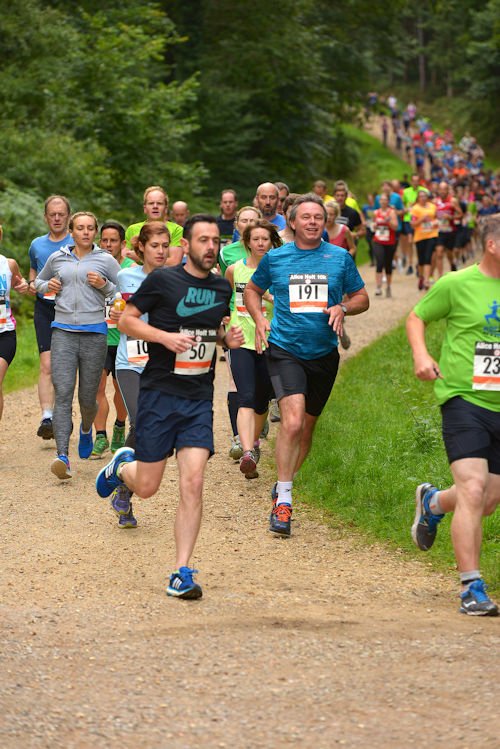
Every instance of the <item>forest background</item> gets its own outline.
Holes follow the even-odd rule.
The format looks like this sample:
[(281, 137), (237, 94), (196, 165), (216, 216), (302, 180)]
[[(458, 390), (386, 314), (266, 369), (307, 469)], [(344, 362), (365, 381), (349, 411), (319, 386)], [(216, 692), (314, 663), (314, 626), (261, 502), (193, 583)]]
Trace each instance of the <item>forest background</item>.
[(495, 146), (496, 107), (500, 92), (500, 0), (478, 0), (473, 6), (463, 0), (424, 0), (416, 5), (408, 0), (344, 0), (283, 0), (278, 4), (232, 0), (189, 0), (154, 3), (112, 0), (105, 3), (89, 0), (73, 1), (1, 0), (2, 30), (0, 37), (0, 124), (2, 136), (0, 163), (0, 221), (4, 226), (4, 253), (16, 257), (26, 271), (29, 240), (44, 231), (41, 215), (44, 197), (55, 192), (69, 196), (74, 210), (92, 209), (100, 219), (114, 217), (127, 224), (140, 218), (142, 189), (149, 184), (164, 184), (172, 200), (185, 199), (193, 209), (217, 210), (220, 189), (235, 187), (242, 204), (252, 199), (255, 186), (264, 179), (284, 180), (297, 191), (308, 189), (315, 178), (347, 177), (359, 166), (360, 148), (343, 123), (358, 124), (370, 90), (382, 91), (405, 86), (433, 102), (443, 100), (443, 111), (456, 127), (471, 128), (483, 147)]

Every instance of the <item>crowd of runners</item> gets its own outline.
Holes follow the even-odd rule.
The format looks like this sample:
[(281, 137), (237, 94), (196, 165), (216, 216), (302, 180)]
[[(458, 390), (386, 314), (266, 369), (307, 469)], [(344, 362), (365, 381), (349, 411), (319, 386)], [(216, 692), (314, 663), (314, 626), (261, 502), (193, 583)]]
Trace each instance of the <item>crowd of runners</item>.
[[(185, 201), (177, 201), (169, 208), (167, 192), (157, 185), (146, 188), (143, 199), (144, 219), (126, 228), (112, 219), (99, 226), (91, 211), (72, 212), (69, 200), (63, 195), (48, 196), (43, 210), (49, 233), (34, 239), (29, 248), (30, 276), (24, 280), (15, 261), (0, 255), (0, 386), (16, 348), (15, 322), (10, 305), (10, 289), (35, 296), (34, 321), (40, 357), (38, 389), (41, 410), (40, 439), (55, 440), (56, 454), (49, 469), (60, 480), (71, 480), (69, 441), (73, 428), (72, 405), (76, 382), (79, 407), (78, 455), (81, 460), (111, 458), (96, 474), (96, 493), (109, 500), (121, 530), (137, 527), (131, 497), (149, 498), (159, 490), (167, 461), (175, 452), (179, 474), (179, 500), (174, 527), (176, 558), (166, 593), (180, 598), (198, 598), (203, 594), (190, 564), (201, 522), (204, 468), (213, 451), (213, 384), (216, 360), (223, 359), (229, 371), (228, 414), (232, 435), (229, 456), (246, 480), (258, 479), (261, 438), (267, 434), (269, 419), (280, 422), (275, 451), (277, 479), (271, 491), (270, 532), (282, 537), (291, 536), (292, 483), (311, 447), (314, 428), (331, 393), (339, 365), (338, 345), (350, 346), (344, 317), (366, 312), (370, 301), (355, 261), (359, 241), (366, 236), (375, 270), (377, 294), (390, 297), (393, 268), (413, 274), (415, 252), (418, 283), (424, 296), (408, 319), (408, 335), (415, 359), (415, 373), (420, 379), (436, 380), (436, 393), (443, 410), (443, 434), (455, 485), (441, 492), (429, 482), (418, 485), (412, 538), (420, 549), (429, 550), (444, 513), (453, 511), (452, 536), (462, 583), (461, 612), (476, 615), (496, 615), (499, 609), (489, 598), (479, 571), (482, 516), (493, 512), (500, 499), (500, 218), (481, 211), (482, 198), (475, 187), (440, 177), (436, 184), (418, 169), (408, 182), (388, 181), (360, 207), (345, 181), (336, 180), (329, 195), (326, 183), (319, 179), (308, 194), (292, 193), (284, 182), (264, 182), (256, 187), (253, 203), (240, 207), (234, 189), (222, 190), (219, 215), (191, 213)], [(449, 321), (441, 361), (433, 361), (425, 347), (425, 324), (444, 317)], [(481, 249), (479, 263), (444, 276), (444, 255), (452, 271)], [(113, 381), (113, 405), (107, 401), (106, 384), (110, 374)], [(463, 245), (457, 240), (461, 228), (470, 230)], [(112, 431), (106, 431), (112, 409)]]

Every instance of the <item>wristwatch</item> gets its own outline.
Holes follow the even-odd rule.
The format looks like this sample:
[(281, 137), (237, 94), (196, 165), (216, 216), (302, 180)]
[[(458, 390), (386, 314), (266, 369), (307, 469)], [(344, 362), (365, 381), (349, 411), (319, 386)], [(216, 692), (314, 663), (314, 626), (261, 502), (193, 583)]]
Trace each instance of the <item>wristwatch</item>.
[(340, 304), (340, 306), (344, 314), (345, 317), (347, 314), (347, 309), (345, 305), (344, 304)]

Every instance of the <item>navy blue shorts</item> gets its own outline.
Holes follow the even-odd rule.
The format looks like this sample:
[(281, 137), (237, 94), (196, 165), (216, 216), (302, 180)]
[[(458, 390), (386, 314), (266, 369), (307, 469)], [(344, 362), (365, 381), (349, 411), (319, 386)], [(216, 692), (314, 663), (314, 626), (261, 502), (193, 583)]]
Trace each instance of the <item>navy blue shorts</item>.
[(170, 395), (162, 391), (140, 388), (137, 414), (135, 426), (135, 458), (141, 462), (150, 463), (163, 460), (184, 447), (197, 447), (209, 449), (210, 456), (214, 454), (213, 431), (213, 401), (195, 400)]
[(489, 472), (493, 474), (500, 474), (500, 412), (491, 411), (456, 396), (447, 401), (441, 406), (442, 420), (442, 432), (449, 463), (465, 458), (482, 458), (487, 460)]
[(16, 334), (16, 330), (6, 331), (0, 333), (0, 358), (2, 358), (10, 365), (15, 355), (16, 351), (16, 345), (17, 341)]
[(407, 235), (413, 235), (414, 233), (414, 229), (410, 221), (403, 221), (402, 226), (402, 234)]

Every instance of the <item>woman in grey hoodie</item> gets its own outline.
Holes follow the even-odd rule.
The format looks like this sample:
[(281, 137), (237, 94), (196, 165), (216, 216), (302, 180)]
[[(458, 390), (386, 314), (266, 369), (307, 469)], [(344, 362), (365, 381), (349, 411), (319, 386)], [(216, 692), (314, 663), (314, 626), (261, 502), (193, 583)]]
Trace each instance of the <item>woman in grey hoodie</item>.
[(68, 226), (73, 242), (53, 253), (35, 280), (35, 287), (40, 293), (55, 292), (56, 296), (51, 348), (51, 369), (55, 395), (53, 423), (58, 455), (51, 465), (51, 471), (60, 479), (72, 478), (68, 456), (69, 440), (72, 429), (72, 404), (77, 372), (79, 376), (78, 398), (81, 415), (79, 446), (79, 457), (85, 459), (89, 457), (93, 448), (92, 425), (97, 409), (96, 397), (107, 350), (107, 326), (105, 320), (105, 300), (114, 293), (120, 265), (109, 253), (101, 249), (93, 242), (98, 230), (97, 218), (91, 212), (78, 212), (73, 215)]

